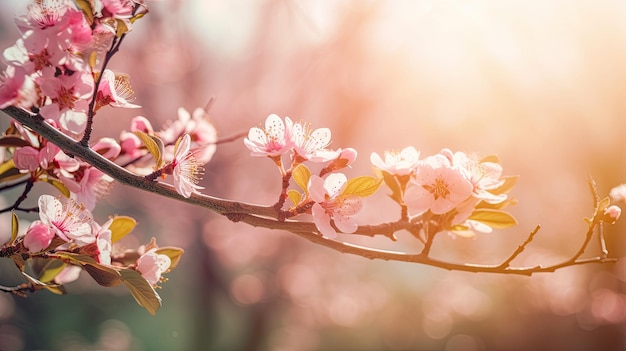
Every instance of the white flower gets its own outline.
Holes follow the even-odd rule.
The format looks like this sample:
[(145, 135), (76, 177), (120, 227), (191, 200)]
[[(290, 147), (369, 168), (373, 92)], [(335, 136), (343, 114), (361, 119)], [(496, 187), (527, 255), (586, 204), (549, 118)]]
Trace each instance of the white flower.
[(193, 192), (197, 193), (199, 189), (203, 189), (204, 188), (198, 185), (204, 171), (203, 167), (198, 163), (194, 155), (190, 150), (190, 146), (191, 140), (189, 134), (184, 134), (176, 144), (174, 154), (174, 159), (172, 162), (174, 182), (174, 185), (178, 193), (185, 197), (189, 198)]
[(46, 225), (62, 239), (66, 241), (72, 240), (76, 243), (81, 246), (95, 242), (96, 238), (92, 231), (91, 225), (92, 219), (91, 213), (83, 205), (69, 199), (64, 206), (56, 197), (48, 195), (42, 195), (39, 199), (39, 214), (41, 222)]

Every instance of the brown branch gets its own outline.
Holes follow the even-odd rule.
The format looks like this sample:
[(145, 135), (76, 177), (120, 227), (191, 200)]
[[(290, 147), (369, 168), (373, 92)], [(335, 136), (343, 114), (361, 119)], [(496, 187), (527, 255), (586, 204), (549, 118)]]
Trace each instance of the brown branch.
[[(123, 184), (180, 201), (206, 208), (223, 215), (234, 221), (246, 223), (252, 226), (289, 231), (316, 244), (321, 245), (342, 253), (353, 254), (367, 258), (423, 264), (444, 269), (480, 273), (491, 273), (525, 275), (529, 276), (535, 273), (552, 272), (565, 267), (593, 263), (616, 262), (614, 258), (599, 257), (578, 259), (584, 252), (592, 236), (597, 221), (590, 223), (585, 240), (578, 252), (571, 258), (557, 264), (547, 266), (509, 267), (510, 262), (522, 252), (537, 232), (538, 228), (531, 232), (527, 240), (510, 256), (500, 265), (459, 264), (441, 261), (430, 257), (426, 252), (415, 254), (374, 249), (329, 239), (320, 235), (314, 223), (277, 220), (278, 212), (271, 206), (262, 206), (232, 201), (195, 193), (189, 199), (179, 195), (172, 186), (162, 183), (149, 181), (144, 177), (135, 175), (53, 128), (40, 117), (15, 107), (8, 107), (2, 111), (56, 145), (68, 154), (75, 155)], [(393, 238), (395, 231), (404, 229), (412, 233), (415, 232), (415, 224), (402, 220), (392, 223), (386, 223), (374, 226), (360, 226), (355, 234), (374, 236), (380, 234)], [(425, 245), (432, 244), (432, 236), (430, 236)]]

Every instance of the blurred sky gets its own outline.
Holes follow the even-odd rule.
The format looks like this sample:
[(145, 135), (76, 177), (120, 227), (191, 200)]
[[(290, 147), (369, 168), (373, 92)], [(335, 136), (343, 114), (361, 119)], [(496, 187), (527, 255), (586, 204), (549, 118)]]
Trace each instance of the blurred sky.
[[(348, 175), (370, 175), (369, 153), (413, 145), (426, 157), (445, 147), (481, 155), (498, 154), (506, 174), (522, 176), (512, 195), (520, 201), (511, 211), (521, 223), (514, 229), (500, 230), (470, 240), (439, 237), (432, 254), (455, 262), (498, 263), (508, 256), (538, 223), (544, 228), (515, 264), (549, 264), (572, 255), (582, 242), (586, 228), (581, 218), (592, 215), (592, 199), (586, 182), (589, 174), (596, 179), (601, 196), (626, 179), (626, 94), (626, 4), (622, 1), (438, 1), (165, 0), (148, 2), (152, 13), (138, 21), (111, 67), (130, 74), (141, 113), (158, 126), (175, 117), (179, 105), (190, 110), (216, 98), (209, 112), (222, 138), (259, 126), (271, 112), (333, 130), (333, 147), (355, 147), (360, 154)], [(217, 349), (327, 350), (360, 349), (522, 350), (543, 347), (554, 350), (626, 348), (626, 265), (621, 261), (614, 265), (568, 268), (560, 272), (527, 278), (468, 274), (398, 263), (374, 262), (316, 247), (289, 234), (249, 228), (194, 208), (118, 186), (101, 206), (102, 219), (113, 212), (140, 217), (136, 242), (156, 234), (160, 243), (185, 246), (189, 253), (163, 290), (164, 306), (157, 317), (143, 316), (139, 309), (98, 311), (101, 329), (125, 334), (133, 349), (158, 349), (156, 345), (176, 345), (185, 350), (208, 344)], [(281, 179), (269, 160), (250, 158), (240, 140), (221, 145), (205, 176), (206, 193), (242, 201), (272, 204), (277, 196)], [(81, 331), (79, 318), (68, 319), (67, 328), (36, 343), (26, 324), (44, 330), (55, 320), (32, 322), (35, 311), (22, 301), (5, 302), (13, 311), (4, 322), (14, 334), (23, 336), (22, 345), (41, 348), (94, 345), (108, 333)], [(382, 190), (365, 205), (358, 218), (361, 225), (393, 220), (398, 212)], [(117, 136), (139, 111), (110, 110), (99, 114), (94, 126), (98, 135)], [(0, 2), (0, 43), (9, 47), (18, 35), (11, 18), (23, 1)], [(402, 234), (398, 242), (342, 236), (346, 241), (415, 253), (421, 246)], [(37, 307), (65, 303), (79, 297), (84, 305), (104, 288), (76, 286), (74, 295), (35, 302)], [(607, 242), (613, 255), (625, 256), (624, 223), (606, 229)], [(157, 328), (160, 344), (151, 339), (149, 328)], [(598, 255), (595, 241), (588, 255)], [(130, 299), (122, 292), (113, 299)]]

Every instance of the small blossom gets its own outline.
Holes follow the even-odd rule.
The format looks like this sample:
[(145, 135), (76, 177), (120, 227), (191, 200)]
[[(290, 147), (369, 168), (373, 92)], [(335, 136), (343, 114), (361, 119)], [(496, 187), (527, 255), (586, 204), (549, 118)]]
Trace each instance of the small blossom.
[(28, 108), (36, 104), (37, 96), (34, 83), (30, 76), (26, 75), (25, 70), (21, 67), (11, 66), (7, 66), (6, 70), (0, 78), (0, 110), (12, 105)]
[(473, 187), (473, 196), (486, 202), (492, 204), (497, 204), (502, 202), (507, 199), (507, 194), (501, 194), (495, 195), (489, 191), (495, 189), (502, 185), (505, 181), (501, 179), (502, 171), (502, 166), (494, 162), (481, 162), (473, 158), (462, 152), (457, 152), (453, 154), (450, 150), (445, 149), (440, 152), (449, 159), (453, 166), (458, 167)]
[(134, 92), (130, 84), (129, 76), (125, 75), (116, 75), (110, 70), (106, 69), (102, 74), (101, 85), (100, 83), (97, 96), (98, 98), (98, 108), (107, 104), (113, 107), (128, 108), (140, 108), (141, 106), (131, 103), (132, 99), (131, 98)]
[(41, 195), (39, 199), (39, 215), (42, 223), (50, 228), (57, 236), (66, 241), (74, 240), (80, 246), (95, 242), (95, 237), (92, 233), (91, 225), (92, 217), (90, 212), (83, 206), (70, 199), (64, 205), (55, 197), (48, 195)]
[(417, 213), (422, 213), (428, 210), (435, 214), (442, 214), (447, 213), (469, 197), (472, 193), (472, 185), (464, 176), (458, 168), (453, 167), (445, 156), (439, 154), (429, 157), (417, 165), (414, 175), (406, 192), (404, 198), (405, 203), (409, 208)]
[(608, 223), (613, 224), (618, 220), (621, 214), (621, 209), (620, 207), (615, 205), (611, 205), (605, 210), (603, 220)]
[(292, 131), (293, 127), (293, 123), (289, 117), (285, 117), (285, 121), (275, 114), (270, 114), (265, 121), (265, 129), (254, 127), (249, 130), (248, 137), (244, 138), (244, 143), (251, 152), (251, 156), (260, 157), (266, 156), (273, 157), (278, 157), (290, 151), (293, 146)]
[(184, 134), (189, 134), (192, 142), (195, 146), (192, 149), (198, 162), (202, 164), (208, 163), (212, 158), (216, 150), (217, 135), (217, 131), (204, 108), (197, 108), (190, 114), (185, 108), (178, 108), (178, 117), (175, 121), (171, 123), (163, 130), (157, 133), (166, 145), (173, 143), (177, 140)]
[(311, 198), (315, 203), (312, 208), (313, 221), (318, 229), (325, 237), (332, 238), (337, 237), (337, 233), (330, 223), (332, 218), (337, 228), (342, 232), (347, 233), (353, 233), (359, 227), (350, 217), (359, 212), (362, 206), (361, 198), (355, 195), (341, 195), (347, 184), (347, 179), (345, 175), (341, 173), (334, 173), (328, 175), (326, 179), (314, 175), (310, 178), (308, 186), (309, 193)]
[(49, 228), (50, 227), (39, 220), (36, 220), (29, 226), (25, 235), (23, 241), (24, 246), (31, 252), (39, 252), (48, 247), (56, 234)]
[(386, 150), (384, 153), (384, 161), (378, 153), (373, 152), (370, 157), (370, 162), (376, 167), (393, 175), (401, 176), (411, 174), (419, 162), (419, 157), (420, 153), (413, 146), (408, 146), (401, 150)]
[(191, 140), (189, 134), (184, 134), (176, 145), (174, 153), (174, 159), (171, 164), (173, 168), (174, 185), (178, 193), (185, 197), (190, 197), (192, 193), (197, 193), (199, 189), (203, 189), (204, 188), (198, 185), (204, 171), (203, 167), (198, 163), (194, 155), (190, 150), (190, 144)]
[(309, 126), (298, 123), (293, 126), (293, 145), (296, 155), (306, 160), (314, 162), (326, 162), (335, 159), (339, 156), (340, 151), (336, 150), (332, 150), (325, 148), (331, 143), (331, 132), (329, 128), (319, 128), (312, 131), (307, 127)]
[(86, 209), (90, 211), (94, 209), (97, 201), (97, 199), (104, 197), (108, 194), (113, 184), (113, 179), (96, 168), (90, 166), (88, 167), (83, 167), (80, 172), (74, 174), (74, 178), (60, 176), (60, 179), (72, 194), (71, 198), (77, 202), (82, 204)]
[(136, 264), (136, 268), (141, 274), (152, 286), (156, 286), (161, 279), (161, 275), (168, 270), (171, 264), (171, 259), (166, 255), (156, 253), (156, 247), (148, 251), (139, 257)]
[(14, 162), (17, 169), (24, 170), (32, 172), (38, 169), (40, 165), (39, 158), (40, 151), (30, 146), (25, 146), (15, 150), (13, 157)]

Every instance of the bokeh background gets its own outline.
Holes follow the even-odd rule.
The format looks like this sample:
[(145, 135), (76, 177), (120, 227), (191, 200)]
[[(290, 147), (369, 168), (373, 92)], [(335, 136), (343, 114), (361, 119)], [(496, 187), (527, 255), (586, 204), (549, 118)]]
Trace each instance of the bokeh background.
[[(130, 74), (141, 110), (99, 112), (95, 124), (98, 136), (118, 136), (138, 113), (159, 126), (176, 117), (177, 107), (196, 108), (215, 98), (209, 114), (224, 139), (261, 124), (270, 112), (333, 129), (333, 147), (355, 147), (360, 156), (347, 175), (370, 175), (369, 153), (413, 145), (426, 156), (445, 148), (501, 157), (506, 174), (522, 176), (512, 195), (520, 201), (511, 211), (521, 224), (468, 240), (439, 236), (431, 254), (449, 261), (494, 264), (508, 257), (538, 223), (543, 228), (514, 265), (552, 264), (576, 253), (587, 227), (581, 218), (592, 215), (592, 199), (586, 180), (592, 174), (602, 195), (626, 179), (626, 20), (625, 1), (468, 1), (436, 0), (391, 1), (331, 0), (164, 0), (147, 2), (152, 12), (138, 22), (110, 67)], [(161, 245), (181, 245), (187, 252), (160, 292), (164, 303), (154, 318), (137, 305), (125, 289), (100, 288), (87, 277), (69, 285), (67, 297), (40, 292), (25, 299), (0, 294), (0, 350), (512, 350), (626, 350), (626, 259), (613, 264), (583, 266), (527, 277), (450, 272), (414, 264), (372, 261), (331, 251), (284, 232), (259, 229), (232, 223), (213, 213), (118, 185), (94, 212), (101, 221), (113, 214), (134, 216), (140, 223), (126, 242), (129, 247), (156, 237)], [(202, 182), (207, 194), (266, 205), (275, 202), (281, 181), (270, 160), (250, 157), (241, 140), (220, 144)], [(394, 220), (398, 210), (382, 190), (366, 203), (357, 220), (362, 224)], [(18, 36), (11, 16), (23, 12), (24, 1), (4, 0), (0, 4), (0, 45), (11, 46)], [(344, 241), (416, 253), (421, 245), (402, 233), (399, 241), (341, 236)], [(610, 255), (625, 256), (625, 221), (605, 229)], [(0, 281), (5, 285), (18, 280), (11, 263), (2, 262)], [(598, 256), (598, 245), (594, 240), (586, 255)], [(10, 222), (2, 216), (3, 233)]]

